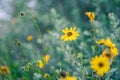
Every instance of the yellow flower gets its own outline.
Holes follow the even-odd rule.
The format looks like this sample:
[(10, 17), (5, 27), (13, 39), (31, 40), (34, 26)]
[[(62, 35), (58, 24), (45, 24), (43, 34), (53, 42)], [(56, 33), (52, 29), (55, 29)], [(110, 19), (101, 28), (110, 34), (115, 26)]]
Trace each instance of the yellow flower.
[(44, 66), (43, 62), (41, 61), (43, 60), (38, 60), (38, 64), (37, 62), (38, 67), (42, 69)]
[(0, 73), (1, 75), (10, 74), (11, 73), (9, 68), (6, 66), (0, 66)]
[(33, 36), (32, 35), (28, 35), (27, 37), (27, 41), (32, 41), (33, 40)]
[(110, 68), (110, 64), (107, 58), (102, 56), (98, 56), (100, 57), (96, 56), (93, 58), (92, 59), (90, 63), (91, 67), (94, 71), (96, 71), (97, 74), (102, 77), (104, 74), (108, 72)]
[(50, 54), (49, 56), (48, 54), (44, 56), (44, 60), (47, 65), (50, 58)]
[(46, 73), (45, 73), (43, 77), (46, 78), (50, 75)]
[(76, 30), (76, 26), (72, 27), (70, 29), (66, 28), (61, 31), (65, 34), (62, 36), (61, 35), (61, 39), (65, 41), (69, 41), (76, 40), (79, 35), (77, 31)]
[(61, 76), (59, 80), (77, 80), (77, 78), (73, 76), (68, 76), (70, 75), (64, 72), (61, 72)]
[(95, 17), (95, 13), (91, 12), (85, 12), (85, 16), (86, 14), (89, 18), (91, 22), (94, 22)]
[(96, 44), (104, 44), (105, 40), (103, 39), (98, 40), (100, 41), (96, 41)]
[(109, 47), (115, 47), (115, 44), (111, 42), (110, 38), (109, 37), (105, 40), (104, 45), (105, 45)]
[(113, 52), (109, 49), (105, 49), (102, 53), (101, 55), (104, 57), (105, 57), (109, 60), (114, 58), (114, 56)]
[(48, 54), (44, 56), (43, 61), (42, 60), (38, 60), (37, 65), (38, 67), (42, 69), (46, 63), (47, 65), (50, 58), (50, 54), (49, 56)]
[(111, 51), (114, 55), (115, 56), (119, 55), (118, 54), (118, 49), (115, 47), (111, 47), (110, 49)]

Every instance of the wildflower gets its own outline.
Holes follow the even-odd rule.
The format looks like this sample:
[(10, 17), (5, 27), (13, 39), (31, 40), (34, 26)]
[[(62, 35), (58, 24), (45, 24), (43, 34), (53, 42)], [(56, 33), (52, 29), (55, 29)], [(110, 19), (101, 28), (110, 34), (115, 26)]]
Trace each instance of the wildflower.
[(96, 41), (96, 44), (104, 44), (105, 40), (103, 39), (98, 40), (100, 41)]
[(42, 60), (38, 60), (37, 65), (38, 67), (42, 69), (44, 66), (44, 64), (48, 64), (49, 58), (50, 60), (50, 54), (49, 56), (48, 54), (44, 56), (43, 61)]
[(28, 35), (27, 37), (27, 41), (32, 41), (33, 40), (33, 36), (32, 35)]
[(65, 41), (69, 41), (76, 40), (79, 35), (77, 31), (76, 30), (76, 26), (72, 27), (70, 29), (66, 28), (61, 31), (65, 34), (62, 36), (61, 35), (61, 39)]
[(50, 54), (49, 56), (48, 54), (44, 56), (44, 60), (47, 65), (50, 58)]
[(6, 66), (0, 66), (0, 73), (1, 75), (10, 74), (10, 69)]
[(109, 37), (105, 40), (104, 45), (105, 45), (109, 47), (115, 47), (115, 44), (111, 42), (110, 38)]
[(49, 74), (45, 73), (43, 77), (45, 78), (49, 77)]
[(41, 61), (43, 60), (38, 60), (38, 64), (37, 62), (38, 67), (42, 69), (44, 66), (43, 62)]
[(16, 39), (14, 42), (16, 44), (14, 45), (21, 46), (21, 42), (20, 41)]
[(27, 70), (26, 69), (24, 65), (21, 69), (23, 71)]
[(110, 64), (107, 58), (102, 56), (97, 57), (99, 56), (94, 56), (96, 57), (92, 58), (91, 63), (90, 61), (91, 67), (94, 71), (95, 70), (98, 75), (102, 77), (104, 74), (108, 72), (110, 68)]
[(107, 58), (109, 60), (114, 58), (114, 55), (112, 51), (108, 49), (106, 49), (102, 52), (102, 56)]
[(115, 47), (111, 47), (110, 49), (111, 51), (114, 55), (115, 56), (119, 55), (118, 54), (118, 49)]
[(69, 74), (64, 72), (61, 72), (60, 75), (61, 75), (59, 80), (77, 80), (77, 78), (73, 76), (69, 76)]
[(85, 16), (86, 14), (89, 18), (91, 22), (93, 22), (95, 17), (95, 13), (91, 12), (85, 12)]
[(28, 70), (32, 69), (32, 65), (33, 64), (29, 63), (28, 62), (27, 67)]
[(20, 16), (24, 16), (24, 12), (20, 12)]

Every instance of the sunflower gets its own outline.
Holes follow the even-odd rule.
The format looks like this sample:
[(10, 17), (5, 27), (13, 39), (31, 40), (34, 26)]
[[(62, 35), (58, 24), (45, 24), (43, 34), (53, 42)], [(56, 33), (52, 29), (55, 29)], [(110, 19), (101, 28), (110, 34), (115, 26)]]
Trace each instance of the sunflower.
[(10, 74), (11, 73), (9, 68), (6, 66), (0, 66), (0, 73), (1, 75)]
[(70, 29), (66, 28), (61, 31), (65, 34), (61, 36), (61, 39), (65, 41), (69, 41), (76, 40), (79, 35), (77, 31), (76, 30), (76, 26), (72, 27)]
[(100, 57), (96, 56), (93, 58), (92, 59), (90, 63), (91, 67), (95, 72), (96, 70), (97, 75), (101, 76), (101, 77), (106, 73), (108, 72), (110, 68), (110, 64), (107, 58), (102, 56), (98, 56)]
[(96, 13), (90, 12), (85, 12), (85, 16), (86, 14), (89, 18), (91, 22), (94, 22), (95, 14)]
[(70, 76), (69, 73), (65, 72), (61, 72), (60, 75), (60, 79), (58, 80), (76, 80), (78, 79), (74, 76)]
[(114, 58), (114, 56), (113, 52), (109, 49), (105, 49), (102, 53), (102, 56), (108, 58), (106, 59), (110, 60)]

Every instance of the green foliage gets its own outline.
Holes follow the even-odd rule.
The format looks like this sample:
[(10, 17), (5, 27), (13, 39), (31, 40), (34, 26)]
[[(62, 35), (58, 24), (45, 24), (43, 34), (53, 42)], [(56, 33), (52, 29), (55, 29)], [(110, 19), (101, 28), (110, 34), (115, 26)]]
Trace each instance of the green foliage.
[[(0, 66), (5, 65), (9, 67), (11, 72), (7, 77), (5, 76), (1, 76), (0, 74), (0, 80), (55, 80), (59, 80), (60, 76), (60, 72), (63, 71), (69, 72), (71, 76), (76, 76), (78, 80), (102, 80), (90, 67), (90, 60), (96, 55), (100, 55), (102, 51), (102, 47), (98, 45), (95, 45), (95, 43), (93, 40), (93, 34), (91, 33), (92, 27), (91, 22), (90, 24), (89, 19), (85, 14), (85, 12), (91, 11), (95, 13), (96, 17), (94, 23), (95, 30), (96, 34), (96, 39), (98, 40), (102, 38), (107, 39), (105, 38), (110, 37), (113, 43), (114, 42), (115, 43), (119, 51), (120, 51), (120, 19), (120, 13), (119, 15), (120, 7), (120, 1), (118, 0), (66, 0), (60, 1), (62, 0), (11, 0), (11, 2), (9, 3), (12, 7), (13, 11), (11, 15), (11, 17), (9, 21), (0, 21), (0, 23), (4, 22), (4, 25), (8, 28), (5, 35), (1, 37), (0, 35)], [(119, 61), (120, 55), (119, 55), (113, 60), (110, 71), (106, 74), (102, 77), (106, 80), (120, 80), (120, 59)], [(62, 41), (60, 38), (62, 34), (61, 30), (66, 27), (70, 27), (73, 26), (77, 26), (77, 30), (80, 34), (79, 38), (75, 41), (67, 42)], [(43, 59), (44, 54), (49, 54), (50, 58), (49, 63), (45, 65), (44, 69), (40, 69), (37, 65), (36, 67), (37, 60)], [(30, 35), (34, 36), (32, 41), (27, 41), (27, 37)], [(46, 79), (44, 77), (45, 72), (46, 73), (50, 74), (49, 75)], [(1, 32), (3, 30), (1, 29), (0, 29)]]

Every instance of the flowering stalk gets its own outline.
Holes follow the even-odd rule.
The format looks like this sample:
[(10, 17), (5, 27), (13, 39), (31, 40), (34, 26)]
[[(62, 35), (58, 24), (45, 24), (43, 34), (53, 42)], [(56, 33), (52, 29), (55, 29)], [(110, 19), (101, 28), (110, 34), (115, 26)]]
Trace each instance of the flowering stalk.
[(91, 24), (93, 32), (92, 31), (93, 35), (93, 39), (96, 44), (96, 33), (94, 23), (91, 22)]
[(96, 49), (97, 45), (96, 44), (96, 35), (95, 26), (93, 22), (91, 22), (92, 29), (91, 34), (92, 32), (93, 41), (94, 41), (95, 53), (97, 50)]

